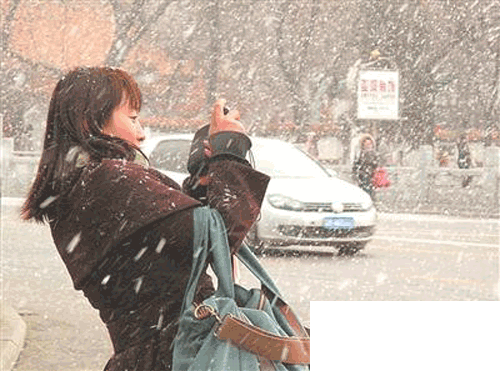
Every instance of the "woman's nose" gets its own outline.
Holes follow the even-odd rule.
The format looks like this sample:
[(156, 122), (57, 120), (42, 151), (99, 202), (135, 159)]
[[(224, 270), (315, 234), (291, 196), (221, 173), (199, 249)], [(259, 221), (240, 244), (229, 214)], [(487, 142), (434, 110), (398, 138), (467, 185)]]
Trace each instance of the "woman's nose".
[(143, 128), (139, 121), (137, 121), (136, 128), (136, 137), (139, 142), (142, 142), (144, 139), (145, 141), (145, 133)]

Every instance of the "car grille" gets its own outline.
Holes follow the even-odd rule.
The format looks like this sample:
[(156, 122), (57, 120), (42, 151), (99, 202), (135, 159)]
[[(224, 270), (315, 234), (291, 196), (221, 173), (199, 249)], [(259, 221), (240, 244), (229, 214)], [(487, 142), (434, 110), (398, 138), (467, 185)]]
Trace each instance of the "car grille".
[(307, 238), (317, 239), (338, 238), (345, 238), (349, 237), (356, 238), (363, 238), (372, 236), (376, 227), (373, 226), (365, 226), (357, 227), (348, 230), (346, 229), (330, 230), (322, 227), (284, 226), (282, 225), (278, 227), (278, 232), (283, 236), (308, 239)]
[[(304, 203), (304, 207), (303, 211), (308, 212), (334, 212), (331, 203)], [(364, 211), (362, 208), (361, 203), (343, 203), (343, 212), (355, 212)]]

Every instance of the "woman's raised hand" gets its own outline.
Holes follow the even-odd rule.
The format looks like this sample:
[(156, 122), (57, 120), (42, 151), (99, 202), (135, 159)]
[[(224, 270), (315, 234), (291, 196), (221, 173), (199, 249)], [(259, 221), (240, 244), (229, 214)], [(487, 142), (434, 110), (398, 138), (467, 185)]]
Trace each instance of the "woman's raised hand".
[(240, 120), (240, 114), (238, 110), (232, 110), (225, 114), (224, 113), (224, 109), (226, 102), (223, 98), (216, 101), (213, 109), (209, 132), (209, 138), (220, 132), (229, 131), (245, 133), (245, 129), (239, 120)]

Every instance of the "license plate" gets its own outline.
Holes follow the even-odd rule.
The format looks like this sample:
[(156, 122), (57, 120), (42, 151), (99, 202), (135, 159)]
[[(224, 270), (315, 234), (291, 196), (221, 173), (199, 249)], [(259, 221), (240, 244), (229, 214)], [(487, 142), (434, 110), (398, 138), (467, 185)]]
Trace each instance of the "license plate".
[(323, 223), (323, 227), (330, 230), (341, 229), (352, 229), (354, 226), (354, 219), (349, 217), (328, 217), (324, 219)]

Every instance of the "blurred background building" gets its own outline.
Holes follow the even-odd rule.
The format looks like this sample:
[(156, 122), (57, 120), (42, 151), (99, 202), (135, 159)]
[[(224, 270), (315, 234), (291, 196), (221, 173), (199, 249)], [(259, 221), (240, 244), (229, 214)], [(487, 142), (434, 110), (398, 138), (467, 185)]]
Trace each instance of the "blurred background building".
[[(151, 131), (191, 131), (206, 122), (209, 107), (217, 96), (225, 96), (231, 106), (241, 111), (243, 120), (255, 134), (279, 136), (305, 144), (309, 132), (315, 132), (339, 150), (330, 151), (333, 161), (346, 161), (351, 137), (359, 131), (369, 131), (391, 152), (414, 149), (422, 145), (445, 146), (465, 132), (471, 141), (488, 146), (499, 142), (500, 90), (500, 4), (497, 0), (447, 2), (436, 0), (394, 0), (383, 2), (356, 0), (337, 2), (326, 0), (262, 0), (257, 7), (250, 2), (235, 0), (147, 0), (143, 1), (125, 0), (44, 0), (1, 0), (1, 69), (0, 74), (2, 134), (4, 138), (12, 138), (15, 151), (39, 151), (50, 94), (56, 82), (67, 70), (79, 65), (109, 65), (127, 69), (136, 77), (144, 93), (143, 124)], [(398, 120), (370, 122), (356, 119), (355, 66), (369, 61), (375, 57), (393, 61), (400, 74), (400, 112)]]

